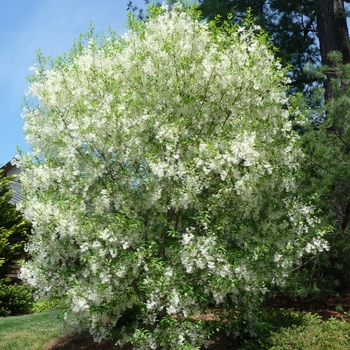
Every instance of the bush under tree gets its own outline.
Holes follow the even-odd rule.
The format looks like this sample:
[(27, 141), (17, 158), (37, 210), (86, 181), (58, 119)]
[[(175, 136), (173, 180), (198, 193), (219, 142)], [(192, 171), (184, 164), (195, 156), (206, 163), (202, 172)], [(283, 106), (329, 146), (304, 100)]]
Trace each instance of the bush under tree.
[(30, 313), (32, 312), (33, 302), (33, 291), (31, 287), (26, 285), (10, 284), (7, 280), (3, 279), (0, 282), (0, 317), (12, 316)]
[[(97, 340), (112, 336), (117, 328), (119, 342), (132, 342), (137, 349), (162, 347), (172, 349), (193, 349), (205, 343), (213, 327), (190, 317), (211, 308), (217, 309), (218, 325), (237, 336), (243, 332), (254, 334), (258, 320), (256, 311), (271, 287), (283, 285), (291, 270), (306, 253), (317, 253), (327, 247), (311, 206), (298, 198), (295, 182), (301, 156), (299, 137), (292, 129), (286, 94), (286, 75), (266, 44), (267, 40), (254, 26), (238, 27), (227, 23), (219, 28), (213, 22), (205, 23), (194, 8), (176, 4), (171, 7), (149, 7), (149, 20), (142, 22), (130, 16), (128, 33), (121, 37), (112, 34), (99, 39), (90, 33), (87, 46), (81, 37), (71, 52), (53, 61), (39, 55), (28, 92), (39, 102), (29, 103), (26, 109), (25, 133), (33, 152), (21, 156), (22, 180), (26, 198), (23, 207), (24, 216), (34, 224), (28, 247), (32, 260), (23, 265), (21, 277), (36, 288), (39, 297), (59, 293), (68, 303), (66, 318), (77, 330), (88, 328)], [(294, 116), (301, 123), (302, 115), (293, 109)]]

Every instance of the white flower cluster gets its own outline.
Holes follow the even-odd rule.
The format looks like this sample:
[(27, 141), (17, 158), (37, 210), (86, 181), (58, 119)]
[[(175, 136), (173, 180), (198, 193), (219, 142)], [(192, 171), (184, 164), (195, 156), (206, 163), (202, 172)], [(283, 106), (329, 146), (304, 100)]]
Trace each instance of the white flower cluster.
[(282, 284), (292, 267), (304, 254), (324, 249), (325, 245), (312, 217), (312, 209), (294, 199), (294, 174), (301, 156), (297, 136), (293, 133), (287, 109), (282, 108), (286, 101), (283, 84), (288, 80), (262, 41), (255, 38), (253, 30), (212, 31), (209, 24), (193, 19), (186, 10), (176, 7), (164, 9), (145, 24), (136, 25), (122, 38), (111, 37), (98, 43), (92, 39), (84, 50), (75, 49), (69, 57), (59, 59), (51, 68), (37, 67), (28, 93), (39, 100), (35, 107), (28, 106), (24, 113), (26, 138), (32, 149), (31, 154), (23, 155), (20, 161), (25, 198), (23, 209), (25, 217), (33, 223), (33, 233), (27, 248), (33, 258), (23, 266), (20, 276), (38, 289), (38, 294), (61, 293), (69, 301), (71, 318), (79, 321), (79, 327), (88, 327), (97, 340), (103, 338), (125, 313), (136, 308), (134, 329), (123, 328), (125, 339), (134, 338), (140, 348), (155, 348), (165, 339), (169, 339), (168, 348), (178, 349), (182, 346), (195, 346), (201, 332), (195, 324), (181, 320), (202, 310), (210, 303), (221, 305), (247, 305), (238, 314), (249, 319), (255, 302), (273, 284)]

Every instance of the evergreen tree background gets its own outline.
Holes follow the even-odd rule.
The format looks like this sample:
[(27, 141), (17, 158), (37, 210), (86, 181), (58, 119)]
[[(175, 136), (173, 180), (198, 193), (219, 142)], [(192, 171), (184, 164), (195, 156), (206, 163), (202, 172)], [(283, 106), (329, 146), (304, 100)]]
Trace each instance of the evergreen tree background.
[(241, 24), (249, 10), (254, 17), (255, 23), (261, 26), (268, 34), (271, 39), (273, 45), (278, 49), (276, 53), (284, 66), (291, 66), (290, 74), (292, 79), (292, 92), (303, 91), (311, 86), (315, 79), (304, 72), (304, 67), (307, 63), (316, 64), (320, 62), (319, 50), (317, 38), (316, 19), (316, 5), (314, 0), (293, 0), (289, 1), (279, 0), (247, 0), (243, 1), (227, 0), (201, 0), (199, 5), (205, 18), (212, 19), (219, 16), (222, 22), (226, 20), (228, 15), (232, 13), (234, 22)]
[(6, 177), (1, 169), (0, 171), (0, 279), (5, 278), (12, 270), (13, 261), (23, 258), (23, 248), (27, 233), (30, 226), (28, 222), (24, 220), (20, 212), (16, 210), (15, 206), (10, 202), (14, 193), (11, 189), (11, 184), (15, 181), (13, 177)]
[(300, 190), (307, 196), (314, 196), (315, 203), (320, 210), (320, 217), (333, 228), (327, 237), (331, 250), (321, 253), (319, 257), (306, 264), (303, 269), (297, 272), (301, 278), (299, 288), (303, 285), (310, 287), (309, 292), (325, 294), (330, 293), (342, 293), (350, 291), (350, 275), (348, 267), (350, 263), (350, 160), (350, 64), (343, 64), (343, 55), (339, 52), (329, 53), (329, 59), (333, 66), (324, 66), (321, 70), (327, 72), (331, 77), (332, 99), (326, 102), (322, 109), (310, 109), (311, 121), (303, 136), (305, 158), (303, 162), (303, 172), (300, 181)]

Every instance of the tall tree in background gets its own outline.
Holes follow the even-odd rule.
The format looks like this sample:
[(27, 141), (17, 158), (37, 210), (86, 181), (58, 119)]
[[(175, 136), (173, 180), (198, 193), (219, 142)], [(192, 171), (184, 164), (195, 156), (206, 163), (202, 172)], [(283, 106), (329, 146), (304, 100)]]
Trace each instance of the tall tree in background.
[[(346, 19), (346, 12), (343, 0), (316, 0), (317, 13), (317, 25), (322, 65), (332, 66), (333, 64), (329, 57), (330, 52), (339, 51), (342, 55), (342, 63), (346, 64), (350, 63), (350, 45), (348, 29)], [(332, 72), (329, 71), (326, 75), (327, 77), (325, 83), (325, 98), (328, 102), (333, 96), (333, 91), (331, 81)]]
[[(226, 19), (228, 14), (232, 13), (235, 21), (240, 22), (250, 8), (258, 24), (267, 31), (274, 44), (279, 50), (276, 54), (281, 58), (283, 65), (292, 65), (292, 86), (297, 90), (302, 90), (314, 80), (302, 71), (307, 63), (327, 65), (331, 64), (327, 54), (333, 51), (338, 51), (342, 53), (344, 63), (350, 63), (350, 46), (344, 0), (248, 0), (199, 0), (204, 17), (211, 18), (220, 15), (222, 19)], [(330, 80), (330, 76), (328, 73), (325, 85), (325, 97), (328, 101), (332, 96)]]
[(204, 17), (212, 19), (219, 15), (222, 20), (226, 20), (229, 13), (233, 14), (233, 20), (240, 23), (249, 9), (255, 18), (257, 24), (266, 30), (274, 45), (278, 50), (277, 54), (280, 58), (284, 66), (291, 65), (292, 90), (297, 91), (302, 91), (315, 80), (303, 72), (304, 66), (309, 62), (316, 64), (320, 61), (317, 37), (316, 18), (316, 5), (314, 0), (293, 0), (289, 1), (279, 0), (248, 0), (244, 1), (238, 0), (200, 0), (200, 7), (203, 13)]
[(318, 275), (323, 275), (328, 286), (335, 291), (344, 292), (350, 290), (350, 275), (347, 271), (350, 263), (350, 227), (349, 223), (350, 215), (350, 195), (349, 168), (350, 135), (349, 130), (350, 123), (349, 110), (350, 102), (349, 97), (350, 59), (350, 46), (345, 7), (343, 0), (316, 0), (317, 10), (317, 23), (321, 60), (326, 78), (324, 84), (324, 97), (325, 101), (324, 120), (316, 129), (312, 129), (305, 135), (307, 159), (305, 166), (305, 173), (311, 180), (311, 189), (317, 187), (319, 206), (334, 228), (334, 232), (328, 237), (330, 244), (330, 250), (321, 256), (318, 268)]

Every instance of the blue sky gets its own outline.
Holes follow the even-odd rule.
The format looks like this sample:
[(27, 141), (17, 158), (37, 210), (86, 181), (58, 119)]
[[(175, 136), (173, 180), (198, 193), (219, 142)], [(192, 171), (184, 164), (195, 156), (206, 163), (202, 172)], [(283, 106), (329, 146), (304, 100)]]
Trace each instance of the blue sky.
[[(87, 32), (90, 22), (93, 21), (96, 32), (107, 31), (109, 25), (121, 35), (125, 30), (125, 25), (127, 18), (127, 6), (128, 0), (1, 0), (0, 5), (0, 166), (9, 161), (17, 154), (17, 146), (26, 151), (30, 150), (25, 143), (22, 131), (23, 123), (21, 116), (24, 93), (28, 86), (26, 78), (30, 73), (29, 68), (33, 65), (38, 47), (42, 50), (45, 56), (56, 56), (68, 51), (81, 32)], [(134, 4), (140, 6), (144, 4), (143, 0), (133, 0)]]

